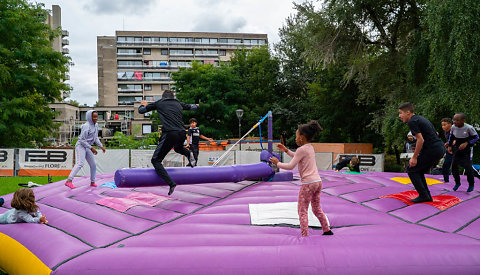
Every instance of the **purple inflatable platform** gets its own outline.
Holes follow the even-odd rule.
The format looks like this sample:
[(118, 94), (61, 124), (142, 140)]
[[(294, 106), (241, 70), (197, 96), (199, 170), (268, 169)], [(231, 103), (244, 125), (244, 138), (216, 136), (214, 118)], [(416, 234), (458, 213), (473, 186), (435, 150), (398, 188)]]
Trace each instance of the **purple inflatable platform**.
[[(249, 181), (178, 185), (171, 199), (164, 201), (153, 207), (135, 206), (122, 213), (94, 203), (99, 199), (109, 197), (123, 197), (136, 192), (146, 192), (167, 195), (167, 186), (110, 189), (106, 187), (91, 188), (87, 177), (77, 178), (73, 181), (78, 188), (72, 191), (64, 186), (64, 180), (34, 189), (38, 205), (49, 221), (49, 225), (31, 224), (0, 224), (0, 236), (8, 236), (27, 249), (46, 266), (50, 274), (290, 274), (480, 274), (480, 185), (477, 179), (475, 192), (466, 193), (467, 181), (462, 175), (462, 185), (457, 192), (451, 191), (453, 183), (440, 183), (429, 186), (433, 195), (446, 194), (461, 198), (461, 203), (441, 211), (427, 204), (406, 205), (395, 199), (379, 197), (414, 189), (411, 184), (403, 184), (390, 179), (394, 177), (406, 177), (406, 174), (386, 173), (348, 174), (320, 171), (323, 181), (322, 206), (329, 219), (335, 236), (323, 236), (320, 228), (310, 228), (310, 237), (301, 238), (299, 227), (282, 225), (272, 226), (256, 226), (251, 224), (249, 204), (271, 204), (279, 202), (297, 202), (299, 188), (298, 181), (268, 182)], [(97, 184), (113, 181), (113, 174), (98, 175)], [(7, 200), (0, 213), (7, 211), (10, 206), (11, 195), (2, 196)], [(0, 249), (0, 264), (11, 253)], [(20, 265), (30, 265), (29, 261), (21, 261)], [(440, 176), (428, 176), (438, 180)], [(1, 266), (4, 270), (12, 267)]]

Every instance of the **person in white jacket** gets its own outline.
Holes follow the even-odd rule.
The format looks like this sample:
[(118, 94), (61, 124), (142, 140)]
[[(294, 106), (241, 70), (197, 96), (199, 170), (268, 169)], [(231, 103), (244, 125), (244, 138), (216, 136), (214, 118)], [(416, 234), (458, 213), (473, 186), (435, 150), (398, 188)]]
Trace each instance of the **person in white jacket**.
[(65, 184), (69, 188), (73, 189), (77, 188), (73, 184), (73, 179), (78, 172), (84, 165), (86, 160), (90, 167), (91, 187), (98, 187), (95, 183), (96, 170), (96, 166), (95, 162), (94, 157), (97, 153), (96, 149), (91, 146), (95, 144), (101, 148), (105, 154), (105, 149), (102, 144), (98, 138), (98, 127), (97, 123), (98, 119), (98, 115), (96, 111), (92, 110), (89, 110), (86, 115), (87, 122), (81, 126), (81, 133), (79, 137), (75, 147), (76, 159), (76, 163), (69, 176)]

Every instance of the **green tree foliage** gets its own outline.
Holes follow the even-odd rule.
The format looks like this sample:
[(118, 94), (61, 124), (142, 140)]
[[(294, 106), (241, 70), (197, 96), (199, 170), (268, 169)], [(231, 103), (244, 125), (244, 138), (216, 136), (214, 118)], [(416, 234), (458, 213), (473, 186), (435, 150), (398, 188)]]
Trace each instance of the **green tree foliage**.
[(121, 132), (116, 132), (113, 137), (113, 141), (110, 142), (108, 147), (112, 149), (112, 148), (125, 149), (149, 149), (149, 145), (156, 145), (158, 138), (158, 133), (153, 133), (147, 134), (142, 138), (137, 139), (132, 135), (126, 135)]
[(430, 50), (430, 83), (432, 91), (425, 99), (425, 108), (438, 117), (443, 116), (451, 116), (456, 112), (463, 112), (467, 115), (468, 123), (480, 123), (480, 35), (478, 31), (480, 27), (480, 2), (475, 0), (455, 1), (448, 1), (432, 0), (428, 3), (425, 21), (428, 31), (426, 35)]
[(69, 59), (52, 49), (51, 41), (59, 34), (59, 30), (51, 30), (49, 26), (44, 23), (47, 17), (47, 12), (43, 8), (43, 4), (32, 4), (22, 0), (0, 0), (0, 7), (0, 139), (0, 145), (7, 147), (17, 147), (32, 146), (32, 142), (42, 142), (44, 138), (49, 136), (55, 127), (52, 119), (54, 114), (47, 104), (61, 98), (61, 91), (70, 89), (60, 80), (65, 79), (65, 74), (68, 69)]
[(184, 123), (188, 124), (189, 119), (194, 116), (197, 120), (200, 128), (205, 135), (217, 138), (231, 138), (233, 133), (237, 133), (238, 122), (234, 111), (239, 108), (246, 109), (245, 104), (248, 100), (244, 91), (242, 91), (239, 77), (234, 71), (232, 67), (227, 65), (216, 67), (210, 64), (201, 64), (195, 61), (190, 68), (183, 68), (178, 72), (173, 74), (172, 79), (176, 82), (175, 87), (177, 94), (177, 98), (181, 101), (187, 103), (200, 103), (200, 108), (195, 111), (185, 111), (184, 116)]
[(381, 143), (381, 136), (376, 134), (374, 130), (367, 127), (372, 121), (371, 115), (378, 107), (375, 102), (368, 104), (358, 101), (360, 91), (357, 84), (353, 81), (345, 82), (344, 77), (351, 69), (345, 58), (329, 62), (317, 62), (314, 56), (319, 53), (314, 53), (323, 41), (316, 41), (312, 36), (327, 32), (331, 28), (327, 19), (317, 15), (312, 4), (308, 3), (304, 5), (296, 5), (298, 12), (287, 19), (285, 24), (280, 30), (281, 41), (275, 45), (279, 57), (281, 61), (284, 90), (283, 100), (275, 103), (275, 111), (281, 113), (282, 123), (287, 128), (283, 131), (289, 138), (289, 144), (294, 145), (294, 135), (298, 124), (307, 122), (312, 119), (318, 120), (324, 129), (316, 140), (324, 142), (372, 142), (378, 147)]

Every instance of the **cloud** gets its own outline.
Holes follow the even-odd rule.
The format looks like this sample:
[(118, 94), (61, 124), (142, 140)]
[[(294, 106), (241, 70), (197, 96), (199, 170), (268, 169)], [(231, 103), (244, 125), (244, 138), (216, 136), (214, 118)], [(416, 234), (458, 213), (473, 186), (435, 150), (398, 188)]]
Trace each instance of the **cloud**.
[(203, 13), (195, 20), (195, 24), (192, 31), (203, 32), (240, 32), (242, 28), (246, 26), (247, 22), (245, 18), (237, 16), (238, 17), (231, 17), (227, 18), (217, 15), (210, 13)]
[(92, 0), (84, 5), (84, 9), (97, 14), (123, 14), (127, 15), (134, 14), (138, 15), (144, 13), (148, 11), (149, 7), (155, 3), (155, 0), (117, 0), (113, 1), (109, 0)]

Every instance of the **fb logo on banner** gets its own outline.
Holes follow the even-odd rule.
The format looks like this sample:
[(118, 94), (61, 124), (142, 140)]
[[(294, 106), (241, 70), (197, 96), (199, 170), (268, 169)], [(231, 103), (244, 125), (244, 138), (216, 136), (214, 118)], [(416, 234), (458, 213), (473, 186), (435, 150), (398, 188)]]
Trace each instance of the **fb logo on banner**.
[(8, 154), (7, 151), (2, 151), (4, 150), (0, 151), (0, 162), (5, 162), (7, 159)]
[[(376, 160), (375, 156), (371, 155), (358, 155), (359, 163), (362, 166), (375, 166), (376, 162)], [(356, 155), (341, 155), (339, 160), (341, 161), (347, 157), (352, 157)]]
[(55, 151), (33, 150), (26, 150), (25, 153), (25, 161), (28, 162), (65, 162), (67, 159), (67, 152), (63, 151)]

